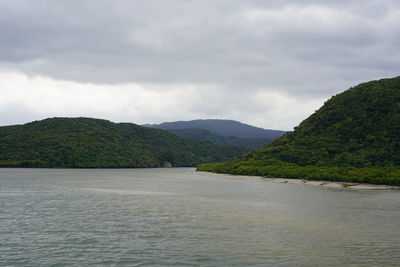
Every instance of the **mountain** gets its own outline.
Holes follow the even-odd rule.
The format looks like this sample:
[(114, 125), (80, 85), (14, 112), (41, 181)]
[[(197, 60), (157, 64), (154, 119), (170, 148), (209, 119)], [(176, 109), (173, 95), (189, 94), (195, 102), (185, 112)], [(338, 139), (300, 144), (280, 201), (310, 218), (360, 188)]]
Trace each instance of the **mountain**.
[(244, 138), (233, 136), (223, 136), (212, 133), (209, 131), (201, 129), (196, 129), (189, 128), (185, 129), (167, 129), (167, 131), (171, 132), (179, 136), (191, 139), (206, 141), (216, 144), (225, 145), (245, 147), (249, 150), (254, 149), (261, 148), (265, 144), (270, 142), (274, 139), (268, 138)]
[(239, 160), (225, 164), (205, 165), (199, 169), (221, 172), (283, 177), (336, 180), (377, 183), (400, 184), (400, 77), (389, 79), (384, 79), (361, 84), (333, 97), (311, 116), (305, 120), (292, 132), (288, 133), (261, 149), (249, 153)]
[(105, 120), (86, 118), (51, 118), (22, 125), (6, 126), (0, 127), (0, 166), (5, 167), (111, 167), (160, 167), (166, 162), (170, 162), (174, 166), (194, 166), (199, 163), (221, 161), (227, 161), (244, 152), (243, 148), (216, 145), (209, 143), (183, 138), (162, 130), (152, 129), (129, 123), (115, 123)]
[(214, 134), (227, 137), (234, 136), (244, 138), (261, 138), (274, 139), (281, 136), (286, 132), (278, 130), (267, 130), (262, 128), (256, 127), (236, 121), (230, 120), (208, 119), (202, 120), (182, 121), (170, 122), (166, 122), (159, 124), (147, 124), (143, 126), (161, 129), (165, 130), (178, 129), (201, 129), (206, 130)]

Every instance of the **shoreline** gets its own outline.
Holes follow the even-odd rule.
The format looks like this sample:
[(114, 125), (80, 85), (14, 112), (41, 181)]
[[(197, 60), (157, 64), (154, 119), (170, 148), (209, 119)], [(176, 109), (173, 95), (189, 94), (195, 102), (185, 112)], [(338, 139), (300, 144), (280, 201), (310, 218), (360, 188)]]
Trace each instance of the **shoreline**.
[(400, 190), (400, 186), (385, 185), (362, 183), (345, 182), (335, 181), (313, 180), (302, 179), (286, 178), (271, 178), (258, 176), (235, 175), (209, 172), (205, 171), (197, 171), (195, 172), (201, 175), (212, 175), (232, 179), (237, 179), (257, 181), (265, 181), (279, 183), (293, 184), (313, 186), (318, 186), (332, 188), (338, 188), (354, 190)]

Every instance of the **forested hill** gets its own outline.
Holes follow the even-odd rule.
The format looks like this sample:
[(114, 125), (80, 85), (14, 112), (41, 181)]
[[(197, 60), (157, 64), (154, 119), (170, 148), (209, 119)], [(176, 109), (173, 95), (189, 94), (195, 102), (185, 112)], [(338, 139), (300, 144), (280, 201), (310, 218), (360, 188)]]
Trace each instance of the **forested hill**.
[(316, 112), (298, 126), (295, 131), (277, 140), (270, 145), (254, 153), (251, 157), (255, 159), (270, 158), (296, 163), (300, 165), (341, 166), (400, 166), (400, 77), (392, 79), (385, 79), (361, 84), (333, 97), (328, 101)]
[(174, 166), (194, 166), (200, 163), (231, 160), (245, 151), (238, 147), (222, 146), (200, 141), (186, 139), (165, 131), (143, 127), (130, 123), (115, 123), (105, 120), (86, 118), (51, 118), (22, 125), (6, 126), (0, 127), (0, 167), (11, 167), (160, 167), (166, 162), (170, 162)]
[(389, 79), (384, 79), (361, 84), (333, 97), (311, 116), (305, 120), (293, 131), (276, 140), (268, 145), (245, 156), (242, 160), (219, 166), (208, 166), (208, 170), (233, 173), (250, 174), (298, 178), (345, 179), (369, 182), (400, 183), (400, 77)]
[(231, 120), (209, 119), (202, 120), (182, 121), (171, 122), (167, 122), (159, 124), (147, 124), (143, 126), (154, 128), (162, 129), (166, 130), (175, 129), (202, 129), (218, 135), (228, 137), (233, 136), (243, 138), (263, 138), (274, 139), (281, 136), (286, 132), (278, 130), (269, 130), (253, 126), (236, 121)]
[(235, 146), (238, 146), (246, 148), (249, 150), (261, 148), (265, 144), (270, 142), (274, 139), (268, 138), (244, 138), (233, 136), (223, 136), (215, 134), (203, 129), (196, 129), (189, 128), (185, 129), (166, 129), (166, 130), (175, 134), (182, 137), (198, 140), (207, 141), (211, 142), (215, 144)]

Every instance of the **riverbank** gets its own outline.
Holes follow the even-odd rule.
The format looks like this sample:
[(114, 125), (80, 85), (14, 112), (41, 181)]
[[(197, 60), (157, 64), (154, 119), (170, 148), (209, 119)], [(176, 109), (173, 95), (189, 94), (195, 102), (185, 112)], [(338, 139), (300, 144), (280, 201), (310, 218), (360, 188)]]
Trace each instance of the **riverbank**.
[(368, 184), (394, 186), (400, 186), (400, 166), (389, 166), (385, 167), (381, 166), (367, 167), (356, 167), (346, 166), (342, 167), (334, 166), (301, 166), (291, 163), (273, 160), (267, 161), (260, 161), (253, 160), (249, 161), (235, 161), (224, 163), (216, 163), (202, 164), (198, 166), (196, 170), (235, 175), (245, 175), (266, 177), (273, 178), (278, 177), (288, 179), (303, 179), (309, 181), (320, 181), (336, 183), (337, 182), (348, 184)]
[(212, 175), (225, 178), (234, 179), (242, 179), (256, 181), (265, 181), (278, 183), (297, 184), (312, 186), (319, 186), (333, 188), (342, 188), (354, 190), (400, 190), (400, 186), (382, 185), (362, 183), (342, 182), (335, 182), (319, 180), (294, 179), (292, 178), (271, 178), (259, 176), (234, 175), (228, 174), (215, 173), (204, 171), (197, 171), (195, 172), (201, 175)]

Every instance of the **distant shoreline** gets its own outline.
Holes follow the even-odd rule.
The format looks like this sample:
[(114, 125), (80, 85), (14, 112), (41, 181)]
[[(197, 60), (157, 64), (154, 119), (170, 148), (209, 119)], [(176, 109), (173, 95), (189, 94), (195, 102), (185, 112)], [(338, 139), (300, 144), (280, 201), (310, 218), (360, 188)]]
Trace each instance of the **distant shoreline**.
[(333, 181), (315, 180), (300, 179), (286, 178), (271, 178), (259, 176), (234, 175), (228, 174), (216, 173), (204, 171), (197, 171), (195, 172), (201, 175), (211, 175), (225, 178), (236, 179), (240, 179), (256, 181), (265, 181), (279, 183), (296, 184), (312, 186), (318, 186), (332, 188), (339, 188), (355, 190), (400, 190), (400, 186), (396, 186), (375, 184), (362, 183), (342, 182), (338, 181), (332, 182)]

